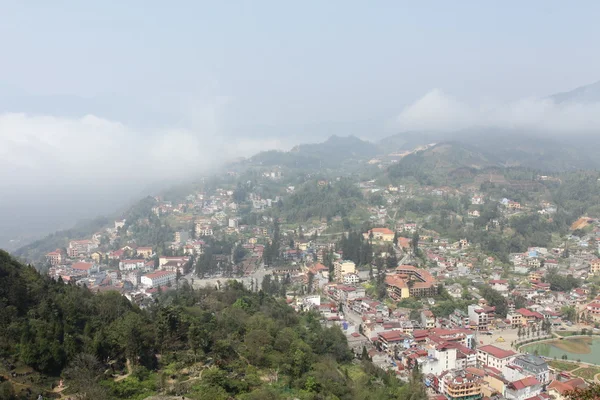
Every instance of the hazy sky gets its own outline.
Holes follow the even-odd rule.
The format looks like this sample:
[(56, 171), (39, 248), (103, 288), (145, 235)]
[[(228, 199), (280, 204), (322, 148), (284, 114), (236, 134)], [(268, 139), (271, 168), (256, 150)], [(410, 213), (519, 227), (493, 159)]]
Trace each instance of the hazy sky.
[[(16, 193), (43, 193), (58, 188), (73, 196), (56, 200), (60, 205), (105, 195), (104, 188), (115, 183), (129, 187), (201, 170), (224, 159), (251, 154), (264, 147), (281, 148), (333, 134), (378, 137), (404, 129), (451, 128), (515, 118), (519, 122), (530, 109), (537, 113), (525, 122), (535, 124), (556, 112), (551, 104), (530, 104), (548, 95), (600, 80), (600, 23), (600, 1), (524, 1), (301, 1), (93, 1), (0, 1), (0, 180), (13, 186)], [(0, 195), (0, 213), (15, 215), (13, 199)], [(560, 127), (589, 112), (577, 110), (560, 114)]]

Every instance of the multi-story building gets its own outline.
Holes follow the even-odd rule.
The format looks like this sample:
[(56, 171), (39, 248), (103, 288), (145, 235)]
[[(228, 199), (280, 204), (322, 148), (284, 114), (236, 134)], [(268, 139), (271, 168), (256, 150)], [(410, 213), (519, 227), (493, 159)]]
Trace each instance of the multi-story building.
[(150, 258), (153, 253), (152, 247), (138, 247), (136, 250), (137, 255), (144, 258)]
[(124, 260), (120, 261), (119, 265), (119, 269), (122, 271), (129, 271), (143, 268), (146, 262), (144, 259), (126, 259), (128, 260)]
[(493, 321), (495, 314), (495, 307), (488, 306), (474, 305), (469, 305), (468, 308), (469, 321), (471, 328), (480, 331), (487, 331), (489, 328), (489, 324)]
[(423, 269), (419, 269), (410, 265), (401, 265), (396, 268), (394, 274), (387, 275), (385, 281), (387, 288), (388, 295), (395, 300), (410, 297), (426, 297), (435, 296), (437, 292), (436, 282), (432, 275), (427, 271)]
[(334, 277), (337, 282), (342, 282), (344, 275), (349, 274), (356, 274), (356, 266), (354, 262), (349, 260), (340, 260), (334, 262)]
[(387, 228), (374, 228), (363, 234), (365, 239), (370, 239), (372, 235), (374, 241), (375, 240), (377, 241), (392, 242), (395, 235), (394, 231)]
[(435, 317), (432, 311), (430, 310), (423, 310), (421, 313), (421, 321), (423, 328), (427, 329), (431, 329), (435, 327), (436, 321)]
[(360, 282), (360, 278), (359, 278), (358, 274), (354, 273), (349, 273), (351, 274), (345, 274), (343, 277), (343, 283), (347, 285), (351, 285), (356, 284)]
[(459, 309), (455, 309), (455, 311), (449, 316), (450, 322), (456, 327), (461, 328), (465, 328), (470, 325), (469, 324), (469, 315), (465, 312)]
[(52, 266), (56, 266), (61, 264), (62, 260), (62, 255), (61, 251), (58, 249), (54, 251), (46, 254), (46, 259), (51, 265)]
[(505, 387), (505, 391), (504, 395), (507, 400), (525, 400), (529, 399), (534, 398), (539, 395), (542, 391), (542, 385), (534, 376), (530, 376), (510, 383)]
[(545, 384), (550, 383), (550, 371), (547, 362), (541, 357), (529, 354), (523, 354), (514, 358), (514, 360), (510, 363), (507, 366), (503, 371), (503, 375), (510, 381), (516, 381), (524, 378), (528, 376), (534, 376), (540, 383)]
[(148, 274), (141, 276), (141, 284), (146, 287), (151, 288), (162, 286), (166, 285), (175, 281), (176, 277), (176, 273), (171, 271), (159, 271)]
[(595, 275), (596, 275), (600, 274), (600, 258), (596, 258), (596, 259), (591, 260), (590, 265), (590, 274)]
[(476, 400), (482, 398), (482, 379), (478, 376), (463, 370), (450, 370), (442, 374), (440, 378), (439, 387), (440, 392), (444, 394), (449, 400)]
[(69, 242), (69, 245), (67, 249), (67, 253), (69, 257), (76, 257), (88, 254), (92, 249), (98, 247), (90, 240), (75, 240)]
[(477, 355), (478, 363), (482, 366), (487, 366), (495, 368), (501, 371), (516, 357), (516, 353), (510, 350), (505, 350), (497, 347), (493, 345), (488, 345), (477, 348)]

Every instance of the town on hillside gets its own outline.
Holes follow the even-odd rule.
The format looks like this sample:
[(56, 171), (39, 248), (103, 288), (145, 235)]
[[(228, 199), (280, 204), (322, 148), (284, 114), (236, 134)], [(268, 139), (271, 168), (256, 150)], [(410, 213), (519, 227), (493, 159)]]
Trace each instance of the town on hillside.
[[(165, 193), (144, 199), (116, 221), (84, 237), (75, 237), (42, 257), (41, 267), (53, 278), (69, 284), (84, 285), (92, 292), (117, 291), (139, 307), (148, 307), (158, 295), (182, 287), (219, 287), (230, 280), (237, 280), (250, 290), (280, 297), (297, 311), (318, 310), (325, 326), (339, 326), (357, 359), (368, 358), (379, 368), (393, 372), (400, 380), (408, 380), (416, 367), (421, 373), (431, 399), (499, 399), (532, 400), (559, 399), (567, 392), (600, 380), (600, 369), (593, 358), (593, 335), (600, 333), (600, 219), (586, 212), (586, 199), (574, 198), (560, 175), (533, 175), (509, 169), (485, 171), (436, 186), (425, 180), (381, 174), (398, 163), (394, 157), (366, 162), (380, 177), (366, 180), (351, 176), (304, 173), (281, 166), (231, 170), (216, 180), (206, 180), (187, 193)], [(579, 177), (581, 185), (597, 185), (597, 178)]]

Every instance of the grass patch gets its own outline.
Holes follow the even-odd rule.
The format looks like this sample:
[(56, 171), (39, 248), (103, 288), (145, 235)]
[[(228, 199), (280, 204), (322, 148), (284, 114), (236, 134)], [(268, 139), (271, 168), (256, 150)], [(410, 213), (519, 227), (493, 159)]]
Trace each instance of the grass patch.
[(341, 368), (346, 368), (348, 372), (348, 375), (353, 382), (360, 382), (362, 377), (363, 379), (366, 375), (359, 365), (355, 365), (349, 365)]
[(578, 331), (555, 331), (556, 334), (562, 337), (568, 337), (576, 335), (578, 335), (581, 333)]
[(548, 363), (550, 366), (560, 371), (566, 371), (568, 372), (573, 370), (579, 367), (579, 365), (577, 364), (565, 361), (557, 360), (553, 360)]
[(584, 379), (589, 380), (594, 380), (594, 376), (600, 373), (600, 368), (594, 367), (589, 367), (585, 368), (582, 368), (572, 373), (575, 375)]

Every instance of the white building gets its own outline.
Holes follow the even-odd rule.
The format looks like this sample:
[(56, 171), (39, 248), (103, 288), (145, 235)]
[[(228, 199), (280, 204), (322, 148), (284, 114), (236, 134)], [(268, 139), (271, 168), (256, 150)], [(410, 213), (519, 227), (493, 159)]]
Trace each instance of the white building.
[(131, 260), (122, 260), (119, 264), (119, 269), (122, 271), (131, 271), (136, 269), (140, 269), (144, 267), (146, 262), (144, 259), (133, 259)]
[(334, 272), (336, 281), (340, 282), (343, 281), (344, 275), (349, 274), (356, 274), (356, 267), (354, 261), (344, 260), (334, 261)]
[(516, 353), (510, 350), (505, 350), (497, 347), (493, 345), (488, 345), (477, 348), (477, 359), (480, 366), (487, 366), (495, 368), (501, 371), (503, 371), (506, 366), (514, 360)]
[(345, 274), (343, 277), (343, 282), (348, 285), (355, 284), (359, 283), (360, 280), (358, 274), (354, 273), (348, 273), (350, 274)]
[(168, 271), (159, 271), (148, 274), (141, 276), (141, 284), (146, 287), (150, 288), (167, 285), (170, 282), (174, 282), (176, 278), (176, 272)]

